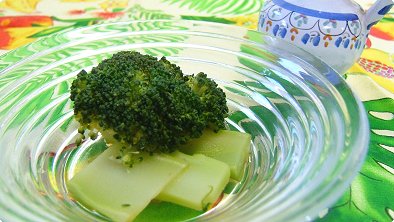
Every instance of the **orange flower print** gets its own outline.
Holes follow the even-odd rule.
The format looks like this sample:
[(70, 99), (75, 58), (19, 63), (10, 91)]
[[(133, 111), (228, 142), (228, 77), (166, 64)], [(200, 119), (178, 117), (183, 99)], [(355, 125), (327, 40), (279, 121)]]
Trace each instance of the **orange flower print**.
[(28, 37), (36, 33), (44, 30), (48, 28), (46, 27), (19, 27), (15, 28), (11, 27), (12, 28), (6, 28), (4, 29), (0, 28), (0, 49), (3, 50), (9, 50), (22, 46), (31, 42), (35, 40), (35, 38), (30, 38)]
[(9, 45), (11, 41), (11, 37), (6, 31), (6, 30), (0, 28), (0, 49), (6, 49), (6, 45), (7, 46)]
[(121, 12), (98, 12), (96, 13), (95, 14), (95, 15), (101, 18), (106, 19), (114, 18), (122, 16), (125, 13)]
[(394, 27), (394, 22), (385, 21), (388, 19), (383, 19), (383, 20), (371, 28), (370, 33), (372, 36), (385, 40), (389, 40), (393, 41), (394, 39), (394, 31), (393, 33)]
[(4, 16), (0, 18), (0, 49), (7, 50), (13, 49), (23, 45), (31, 42), (35, 40), (34, 38), (30, 38), (28, 37), (49, 27), (53, 25), (53, 21), (51, 17), (45, 16)]
[(0, 18), (0, 28), (15, 27), (20, 27), (39, 26), (52, 26), (53, 24), (52, 18), (51, 18), (47, 16), (3, 16), (1, 17)]
[(68, 11), (68, 14), (73, 15), (80, 15), (86, 13), (86, 11), (85, 10), (81, 10), (75, 9), (77, 10), (72, 10)]

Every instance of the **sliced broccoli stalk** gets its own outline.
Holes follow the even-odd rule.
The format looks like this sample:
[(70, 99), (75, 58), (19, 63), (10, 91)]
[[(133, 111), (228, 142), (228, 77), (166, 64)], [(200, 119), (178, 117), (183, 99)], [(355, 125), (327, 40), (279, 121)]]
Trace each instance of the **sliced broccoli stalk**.
[(206, 206), (215, 202), (229, 181), (230, 173), (233, 179), (241, 180), (245, 163), (249, 154), (250, 138), (249, 134), (225, 130), (215, 133), (210, 130), (206, 130), (201, 138), (192, 140), (181, 149), (195, 155), (191, 156), (177, 151), (171, 154), (150, 154), (143, 152), (137, 155), (144, 160), (136, 163), (130, 168), (124, 166), (124, 162), (119, 155), (121, 148), (116, 144), (102, 153), (93, 161), (75, 175), (67, 184), (71, 196), (83, 204), (103, 214), (116, 221), (131, 221), (147, 206), (152, 199), (163, 200), (197, 210), (204, 210)]
[(165, 154), (157, 154), (151, 155), (142, 153), (144, 160), (130, 168), (125, 167), (121, 161), (117, 159), (118, 150), (113, 148), (109, 148), (101, 154), (92, 162), (75, 175), (68, 183), (68, 189), (72, 197), (88, 207), (99, 212), (113, 220), (118, 222), (131, 221), (149, 204), (151, 200), (159, 194), (161, 190), (181, 172), (188, 164), (181, 159)]
[(228, 165), (222, 162), (201, 154), (196, 154), (192, 156), (179, 152), (175, 152), (174, 157), (187, 162), (188, 166), (165, 187), (156, 198), (156, 199), (173, 203), (193, 209), (198, 210), (202, 210), (206, 208), (206, 206), (212, 205), (220, 196), (229, 181), (230, 175), (230, 169)]
[(242, 178), (244, 172), (245, 164), (248, 158), (249, 154), (251, 140), (251, 136), (248, 134), (235, 131), (221, 130), (216, 133), (209, 130), (205, 130), (202, 136), (197, 139), (190, 140), (187, 144), (183, 145), (180, 149), (182, 152), (190, 155), (195, 154), (203, 154), (209, 157), (216, 159), (225, 163), (230, 167), (231, 174), (231, 178), (235, 180), (240, 181)]

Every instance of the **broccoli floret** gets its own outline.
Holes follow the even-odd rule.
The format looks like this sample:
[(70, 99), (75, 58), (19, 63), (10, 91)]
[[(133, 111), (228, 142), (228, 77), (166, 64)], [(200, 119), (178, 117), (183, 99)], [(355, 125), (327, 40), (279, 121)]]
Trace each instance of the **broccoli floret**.
[(204, 73), (201, 72), (196, 75), (185, 76), (185, 79), (190, 88), (198, 95), (203, 106), (202, 108), (204, 117), (208, 122), (208, 127), (216, 131), (225, 127), (223, 119), (228, 116), (228, 109), (225, 98), (225, 94), (221, 88), (219, 88), (217, 83), (211, 79)]
[[(219, 129), (224, 127), (224, 119), (228, 110), (226, 104), (225, 95), (215, 82), (207, 78), (205, 74), (198, 74), (194, 76), (185, 76), (179, 67), (171, 63), (164, 57), (158, 60), (154, 57), (141, 54), (137, 52), (124, 51), (115, 54), (109, 59), (103, 61), (89, 72), (82, 70), (72, 84), (70, 98), (74, 103), (74, 112), (76, 120), (80, 123), (82, 128), (100, 131), (106, 140), (122, 144), (122, 154), (138, 151), (155, 152), (171, 152), (177, 149), (178, 145), (183, 144), (190, 139), (200, 137), (205, 128)], [(94, 139), (98, 134), (95, 133), (88, 134)]]

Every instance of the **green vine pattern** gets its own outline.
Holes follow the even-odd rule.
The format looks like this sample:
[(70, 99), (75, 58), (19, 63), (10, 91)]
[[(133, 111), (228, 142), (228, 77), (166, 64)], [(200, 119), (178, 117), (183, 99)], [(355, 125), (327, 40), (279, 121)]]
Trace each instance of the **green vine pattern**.
[[(66, 99), (72, 78), (67, 79), (55, 85), (51, 85), (53, 81), (63, 75), (76, 72), (85, 67), (91, 66), (108, 57), (111, 53), (105, 53), (58, 65), (40, 74), (35, 76), (35, 72), (48, 65), (90, 50), (96, 50), (110, 46), (134, 43), (153, 43), (158, 41), (183, 42), (187, 37), (180, 35), (176, 36), (158, 35), (154, 37), (136, 36), (96, 40), (92, 42), (76, 44), (66, 48), (55, 51), (47, 51), (51, 48), (63, 44), (72, 44), (69, 36), (62, 33), (58, 33), (49, 37), (45, 37), (31, 44), (10, 52), (0, 57), (0, 91), (4, 90), (14, 82), (18, 82), (17, 88), (10, 93), (0, 95), (0, 117), (5, 115), (28, 96), (36, 92), (35, 96), (22, 104), (21, 110), (11, 122), (8, 127), (14, 127), (31, 118), (33, 114), (43, 109), (57, 98), (59, 102), (53, 109), (45, 112), (36, 120), (35, 125), (45, 124), (50, 125), (69, 112), (71, 105), (70, 101)], [(386, 147), (394, 147), (394, 137), (379, 133), (385, 131), (394, 132), (394, 119), (385, 119), (379, 118), (372, 113), (389, 113), (394, 114), (394, 100), (390, 98), (383, 99), (364, 102), (365, 107), (368, 112), (371, 130), (371, 139), (367, 159), (361, 171), (348, 190), (336, 204), (329, 209), (326, 216), (316, 221), (377, 221), (388, 222), (393, 220), (388, 211), (394, 209), (394, 175), (384, 167), (394, 168), (394, 154)], [(161, 0), (165, 3), (173, 4), (203, 13), (220, 14), (239, 14), (257, 12), (261, 7), (251, 8), (250, 5), (261, 5), (261, 0), (167, 0)], [(160, 21), (153, 23), (132, 23), (128, 26), (121, 27), (114, 25), (99, 26), (94, 28), (90, 27), (75, 31), (81, 33), (79, 41), (98, 32), (107, 35), (156, 29), (177, 30), (183, 30), (188, 28), (181, 26), (175, 26), (170, 22)], [(145, 10), (136, 14), (131, 13), (129, 18), (153, 18), (166, 19), (172, 17), (158, 11)], [(174, 47), (170, 48), (151, 48), (144, 52), (158, 56), (169, 56), (178, 53), (180, 49)], [(254, 67), (255, 64), (243, 64), (258, 72), (268, 71), (261, 67)], [(37, 59), (31, 57), (39, 52), (43, 55)], [(17, 63), (23, 61), (30, 61), (27, 63)], [(248, 46), (243, 46), (245, 51)]]
[[(35, 120), (33, 128), (43, 124), (48, 126), (53, 124), (71, 110), (71, 102), (67, 99), (71, 82), (77, 73), (82, 69), (90, 67), (111, 56), (115, 51), (106, 53), (105, 49), (113, 46), (124, 46), (130, 44), (153, 44), (150, 48), (144, 48), (142, 52), (156, 56), (169, 56), (180, 53), (181, 49), (176, 47), (154, 47), (155, 42), (168, 42), (172, 43), (183, 42), (188, 38), (183, 34), (175, 35), (166, 33), (153, 35), (135, 34), (139, 31), (158, 29), (165, 29), (178, 30), (187, 28), (180, 26), (173, 26), (167, 21), (158, 21), (153, 24), (145, 23), (132, 23), (128, 26), (120, 28), (116, 25), (99, 26), (94, 28), (89, 27), (76, 31), (79, 37), (75, 38), (72, 33), (58, 33), (49, 37), (45, 37), (31, 44), (10, 52), (0, 57), (0, 72), (3, 76), (0, 80), (0, 91), (7, 92), (0, 95), (0, 117), (8, 115), (10, 111), (17, 111), (14, 118), (8, 123), (7, 128), (15, 128), (26, 121), (30, 121), (34, 116)], [(96, 38), (98, 32), (104, 34)], [(124, 33), (133, 33), (125, 37)], [(107, 35), (112, 36), (107, 39)], [(36, 116), (39, 112), (40, 116)]]
[[(48, 53), (51, 48), (61, 45), (69, 45), (71, 40), (75, 42), (80, 41), (84, 41), (82, 40), (96, 37), (98, 32), (103, 36), (112, 35), (122, 33), (152, 30), (187, 30), (187, 26), (175, 25), (169, 21), (156, 21), (154, 22), (143, 22), (129, 23), (121, 26), (117, 24), (92, 26), (74, 30), (64, 33), (57, 33), (50, 36), (42, 38), (33, 43), (12, 51), (0, 56), (0, 73), (2, 77), (0, 80), (0, 91), (3, 83), (3, 85), (8, 83), (12, 80), (18, 79), (26, 74), (26, 72), (18, 69), (18, 72), (14, 72), (10, 75), (6, 68), (17, 64), (24, 59), (33, 60), (31, 56), (37, 53), (43, 54)], [(173, 42), (184, 40), (187, 37), (180, 35), (168, 37)], [(117, 44), (116, 40), (112, 40), (106, 43), (110, 44)], [(136, 39), (136, 36), (131, 36), (127, 40)], [(162, 36), (157, 36), (155, 40), (160, 40)], [(145, 37), (138, 39), (143, 41), (148, 38)], [(97, 45), (97, 48), (104, 48), (101, 46)], [(129, 43), (138, 42), (135, 40)], [(168, 54), (173, 54), (173, 52), (168, 52)]]
[(171, 5), (175, 5), (182, 9), (186, 8), (190, 10), (193, 10), (200, 13), (208, 13), (212, 15), (240, 15), (251, 14), (259, 12), (262, 6), (263, 0), (162, 0), (162, 2)]
[(152, 10), (144, 8), (141, 5), (137, 4), (132, 7), (122, 12), (126, 13), (122, 16), (123, 17), (111, 19), (104, 21), (104, 20), (97, 22), (100, 23), (104, 23), (122, 21), (144, 20), (150, 20), (171, 19), (175, 17), (160, 10)]

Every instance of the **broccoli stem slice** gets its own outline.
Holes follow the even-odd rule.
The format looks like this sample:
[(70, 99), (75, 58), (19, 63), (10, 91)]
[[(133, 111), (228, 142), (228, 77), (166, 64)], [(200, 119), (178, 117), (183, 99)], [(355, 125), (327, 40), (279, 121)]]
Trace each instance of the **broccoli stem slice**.
[(191, 156), (180, 152), (175, 152), (174, 157), (187, 162), (188, 166), (169, 183), (166, 186), (155, 199), (169, 202), (197, 210), (202, 210), (211, 205), (219, 198), (230, 179), (230, 169), (228, 165), (220, 161), (201, 154), (196, 154)]
[(86, 206), (101, 213), (106, 216), (115, 221), (120, 222), (132, 221), (150, 202), (155, 197), (159, 194), (161, 190), (181, 172), (188, 164), (181, 159), (165, 154), (153, 154), (155, 155), (144, 154), (144, 160), (130, 168), (124, 166), (120, 160), (115, 159), (118, 154), (118, 150), (114, 148), (109, 148), (101, 154), (92, 162), (75, 175), (68, 183), (68, 189), (71, 194), (71, 196)]
[(196, 154), (202, 154), (212, 158), (216, 159), (225, 163), (229, 165), (232, 179), (239, 181), (242, 179), (244, 172), (245, 164), (249, 156), (250, 146), (251, 142), (251, 138), (250, 134), (234, 131), (225, 130), (221, 130), (216, 133), (209, 130), (205, 130), (201, 137), (191, 140), (180, 148), (180, 151), (189, 155)]
[(200, 138), (189, 141), (181, 150), (194, 155), (191, 156), (177, 151), (171, 154), (153, 154), (141, 153), (143, 160), (129, 168), (118, 158), (119, 150), (115, 144), (101, 154), (97, 158), (75, 175), (68, 183), (68, 190), (74, 198), (83, 204), (107, 216), (116, 222), (131, 221), (154, 199), (163, 200), (194, 209), (200, 210), (217, 200), (227, 184), (230, 176), (234, 179), (238, 180), (242, 179), (245, 164), (248, 158), (251, 138), (249, 134), (239, 132), (223, 130), (215, 133), (207, 129)]

